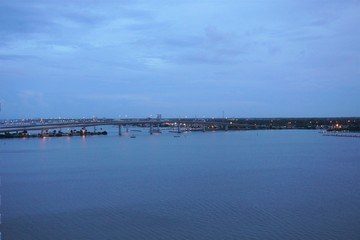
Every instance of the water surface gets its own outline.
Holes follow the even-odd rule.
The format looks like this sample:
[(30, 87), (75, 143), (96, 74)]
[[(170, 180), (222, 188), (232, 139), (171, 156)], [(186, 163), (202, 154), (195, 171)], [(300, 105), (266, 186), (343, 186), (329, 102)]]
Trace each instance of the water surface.
[(137, 138), (130, 138), (130, 133), (119, 137), (115, 133), (108, 136), (46, 138), (42, 139), (2, 139), (0, 143), (1, 207), (2, 221), (0, 228), (2, 239), (52, 239), (253, 239), (360, 239), (360, 154), (360, 138), (325, 137), (315, 131), (242, 131), (190, 133), (175, 137), (171, 132), (151, 136), (146, 132), (135, 132)]

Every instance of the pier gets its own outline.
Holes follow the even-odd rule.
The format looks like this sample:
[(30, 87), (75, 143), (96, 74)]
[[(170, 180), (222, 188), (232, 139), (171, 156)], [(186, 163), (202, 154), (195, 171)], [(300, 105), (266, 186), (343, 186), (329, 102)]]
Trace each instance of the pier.
[(329, 132), (325, 131), (327, 132), (323, 132), (323, 136), (327, 136), (340, 137), (347, 137), (360, 138), (360, 133), (344, 132), (336, 132), (338, 131), (333, 132)]

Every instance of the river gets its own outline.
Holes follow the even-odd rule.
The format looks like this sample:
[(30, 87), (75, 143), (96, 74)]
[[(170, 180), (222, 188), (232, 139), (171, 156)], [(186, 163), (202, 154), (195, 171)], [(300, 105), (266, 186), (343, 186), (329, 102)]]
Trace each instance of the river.
[(192, 239), (196, 240), (249, 239), (255, 240), (278, 239), (334, 239), (360, 240), (360, 139), (323, 136), (316, 131), (304, 130), (201, 132), (184, 133), (180, 135), (164, 131), (160, 134), (149, 135), (146, 131), (125, 133), (121, 136), (116, 136), (116, 128), (107, 136), (12, 139), (0, 139), (1, 215), (0, 231), (2, 240), (112, 239), (131, 240)]

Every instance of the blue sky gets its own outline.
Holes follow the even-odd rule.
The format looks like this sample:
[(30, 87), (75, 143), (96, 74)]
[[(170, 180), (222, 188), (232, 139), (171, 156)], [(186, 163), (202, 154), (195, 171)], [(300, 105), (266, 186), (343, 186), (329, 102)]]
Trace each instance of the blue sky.
[(159, 113), (167, 117), (219, 117), (223, 114), (228, 117), (295, 117), (360, 116), (360, 1), (342, 0), (305, 0), (301, 1), (275, 0), (199, 0), (195, 1), (151, 0), (113, 0), (105, 1), (63, 0), (13, 0), (0, 2), (0, 101), (2, 105), (0, 118), (67, 117), (145, 117)]

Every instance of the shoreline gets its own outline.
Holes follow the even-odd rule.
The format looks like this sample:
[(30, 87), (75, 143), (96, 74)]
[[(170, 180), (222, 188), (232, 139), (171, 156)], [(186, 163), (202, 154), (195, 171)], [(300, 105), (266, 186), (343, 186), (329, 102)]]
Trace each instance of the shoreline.
[[(94, 132), (89, 132), (83, 129), (80, 131), (64, 132), (58, 131), (60, 132), (49, 132), (33, 134), (30, 134), (26, 131), (18, 133), (8, 133), (0, 134), (0, 139), (26, 138), (44, 138), (61, 137), (94, 136), (98, 136), (102, 135), (104, 136), (108, 135), (108, 131)], [(326, 130), (318, 132), (324, 136), (339, 137), (349, 137), (360, 138), (360, 132), (354, 131), (342, 131)], [(271, 130), (278, 130), (276, 131), (285, 130), (317, 130), (315, 129), (293, 128), (283, 128), (261, 129), (256, 128), (252, 129), (227, 129), (229, 130), (209, 128), (205, 132), (229, 131), (249, 131), (264, 130), (262, 131)], [(204, 132), (200, 129), (186, 129), (179, 132), (175, 130), (169, 129), (165, 129), (172, 133), (176, 133), (180, 134), (186, 132)], [(142, 130), (133, 130), (140, 132)], [(159, 131), (160, 134), (163, 131)]]
[(77, 131), (79, 132), (67, 133), (60, 132), (56, 133), (46, 133), (40, 134), (42, 133), (35, 134), (23, 133), (25, 132), (17, 133), (10, 133), (0, 134), (0, 139), (22, 138), (36, 138), (55, 137), (64, 137), (83, 136), (93, 136), (104, 135), (108, 135), (107, 131), (97, 132), (83, 132)]

